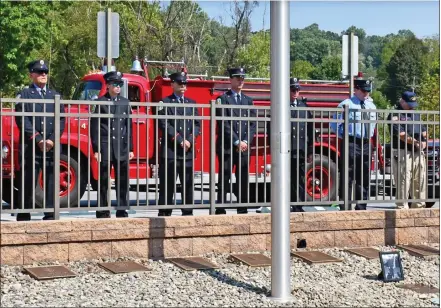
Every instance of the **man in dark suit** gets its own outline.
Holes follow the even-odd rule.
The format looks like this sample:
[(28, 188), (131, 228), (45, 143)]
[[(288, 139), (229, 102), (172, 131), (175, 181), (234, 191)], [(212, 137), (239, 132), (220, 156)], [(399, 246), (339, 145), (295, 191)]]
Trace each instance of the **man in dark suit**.
[[(311, 112), (304, 110), (296, 110), (295, 108), (300, 107), (307, 108), (306, 98), (302, 97), (299, 97), (300, 91), (300, 81), (296, 78), (290, 78), (290, 93), (291, 97), (290, 101), (291, 111), (291, 119), (296, 119), (291, 121), (291, 202), (305, 201), (305, 161), (311, 162), (314, 143), (314, 124), (303, 120), (313, 118)], [(291, 212), (302, 212), (303, 210), (301, 206), (291, 206)]]
[[(219, 167), (218, 194), (218, 203), (226, 203), (226, 189), (229, 188), (233, 165), (235, 168), (235, 172), (236, 182), (233, 186), (233, 192), (240, 203), (249, 203), (248, 197), (249, 179), (249, 162), (248, 160), (249, 148), (256, 132), (256, 122), (245, 120), (217, 120), (217, 130), (216, 153), (218, 157)], [(241, 92), (244, 84), (245, 72), (244, 68), (233, 68), (229, 70), (231, 89), (226, 92), (217, 98), (216, 103), (224, 105), (253, 106), (253, 99)], [(256, 110), (250, 109), (227, 109), (217, 108), (216, 115), (220, 117), (256, 117)], [(249, 211), (244, 207), (236, 209), (238, 214), (245, 214)], [(215, 214), (226, 214), (225, 208), (217, 208)]]
[[(91, 136), (93, 149), (95, 157), (100, 163), (100, 181), (99, 194), (100, 206), (107, 206), (109, 193), (110, 170), (113, 166), (114, 169), (118, 211), (116, 211), (116, 218), (124, 217), (128, 217), (126, 210), (129, 206), (129, 161), (134, 157), (133, 148), (133, 136), (132, 121), (130, 117), (131, 111), (130, 103), (128, 99), (120, 96), (121, 88), (123, 84), (122, 78), (123, 74), (119, 72), (112, 71), (105, 74), (104, 77), (108, 92), (96, 101), (103, 101), (112, 102), (112, 104), (106, 105), (97, 105), (94, 111), (95, 114), (110, 115), (114, 117), (91, 118)], [(96, 211), (96, 218), (110, 218), (110, 211)]]
[[(45, 196), (45, 208), (53, 208), (55, 191), (54, 182), (54, 150), (61, 151), (61, 147), (55, 147), (55, 118), (52, 116), (35, 116), (29, 115), (24, 115), (16, 116), (15, 120), (20, 132), (20, 137), (24, 152), (19, 155), (24, 158), (21, 162), (22, 175), (24, 178), (24, 200), (21, 200), (22, 193), (20, 191), (19, 204), (23, 204), (25, 209), (31, 209), (35, 203), (32, 197), (38, 184), (39, 174), (44, 171), (44, 185), (43, 189)], [(43, 60), (36, 60), (28, 64), (29, 73), (33, 83), (27, 88), (22, 90), (17, 97), (23, 99), (53, 99), (58, 93), (48, 87), (47, 82), (49, 70)], [(26, 102), (27, 103), (18, 103), (15, 108), (16, 112), (39, 112), (54, 113), (54, 103), (47, 104)], [(19, 221), (30, 220), (31, 216), (30, 213), (18, 213), (16, 219)], [(65, 117), (60, 117), (60, 136), (63, 133), (65, 124)], [(45, 213), (42, 220), (54, 220), (53, 213)], [(60, 113), (64, 114), (64, 106), (60, 104)], [(34, 180), (33, 170), (35, 175)]]
[[(182, 118), (176, 119), (159, 119), (159, 127), (162, 133), (162, 138), (160, 147), (161, 155), (159, 170), (159, 205), (173, 205), (173, 193), (175, 192), (176, 180), (176, 176), (179, 176), (182, 187), (182, 199), (184, 205), (190, 205), (194, 204), (193, 191), (194, 166), (193, 165), (195, 142), (200, 132), (200, 121), (183, 117), (198, 116), (197, 108), (184, 106), (186, 104), (196, 104), (194, 100), (183, 96), (186, 90), (187, 80), (184, 72), (170, 74), (171, 86), (173, 90), (173, 94), (164, 98), (160, 103), (163, 103), (159, 108), (159, 115), (182, 116)], [(168, 209), (166, 210), (159, 210), (158, 216), (171, 216), (172, 210)], [(182, 216), (193, 215), (193, 209), (182, 209)], [(166, 107), (168, 103), (177, 104), (183, 104), (184, 107)]]

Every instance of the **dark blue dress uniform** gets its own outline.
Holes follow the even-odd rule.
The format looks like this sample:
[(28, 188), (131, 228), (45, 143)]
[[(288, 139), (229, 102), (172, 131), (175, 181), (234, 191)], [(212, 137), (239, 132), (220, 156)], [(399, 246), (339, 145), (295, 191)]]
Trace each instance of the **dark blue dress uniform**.
[[(54, 116), (30, 116), (16, 116), (15, 121), (20, 132), (20, 138), (21, 142), (24, 146), (24, 156), (20, 152), (20, 158), (25, 156), (21, 163), (21, 168), (24, 178), (24, 199), (19, 201), (19, 205), (23, 204), (25, 209), (31, 209), (34, 202), (32, 198), (33, 194), (33, 190), (39, 183), (38, 175), (44, 169), (45, 175), (44, 190), (46, 203), (45, 208), (54, 208), (54, 150), (61, 151), (61, 147), (57, 147), (60, 142), (55, 140), (55, 120)], [(33, 84), (22, 90), (17, 97), (23, 99), (54, 99), (58, 93), (46, 86), (42, 89)], [(39, 112), (54, 113), (54, 103), (44, 104), (27, 102), (25, 103), (18, 103), (15, 108), (15, 112)], [(43, 72), (48, 73), (48, 69), (43, 60), (32, 61), (28, 66), (30, 72)], [(38, 142), (46, 140), (50, 140), (54, 143), (54, 147), (49, 151), (44, 154), (38, 146)], [(60, 136), (63, 134), (65, 125), (65, 117), (60, 117)], [(30, 220), (30, 214), (18, 214), (16, 220), (22, 220), (20, 217), (25, 217), (23, 220)], [(53, 218), (53, 213), (45, 213), (44, 219)], [(60, 105), (60, 113), (63, 114), (65, 110), (64, 105)], [(33, 179), (33, 169), (35, 173), (35, 179)], [(22, 193), (19, 194), (21, 199)]]
[[(215, 113), (219, 117), (233, 117), (237, 118), (244, 117), (246, 120), (217, 120), (217, 129), (216, 152), (219, 164), (218, 187), (217, 199), (219, 203), (226, 203), (226, 191), (230, 186), (230, 181), (233, 167), (235, 166), (235, 172), (236, 182), (233, 186), (233, 192), (240, 203), (249, 203), (248, 197), (249, 183), (249, 166), (248, 155), (252, 141), (256, 132), (256, 121), (249, 121), (247, 117), (256, 117), (257, 113), (255, 109), (240, 109), (218, 108)], [(253, 106), (253, 102), (252, 98), (242, 93), (240, 94), (234, 93), (231, 89), (217, 98), (216, 104), (227, 105), (232, 105)], [(245, 71), (240, 68), (229, 69), (230, 77), (239, 76), (245, 76)], [(248, 146), (248, 151), (242, 152), (236, 150), (236, 146), (242, 141), (246, 142)], [(247, 213), (247, 208), (237, 208), (237, 213)], [(215, 213), (220, 214), (225, 213), (225, 209), (217, 208)]]
[[(342, 152), (339, 169), (343, 172), (345, 155), (348, 155), (349, 164), (348, 179), (347, 183), (343, 182), (344, 177), (340, 176), (340, 195), (342, 198), (345, 185), (349, 185), (349, 200), (352, 199), (351, 187), (354, 180), (355, 182), (355, 196), (356, 200), (369, 200), (370, 186), (371, 154), (372, 147), (370, 147), (370, 142), (375, 130), (375, 123), (357, 123), (357, 121), (366, 120), (376, 121), (376, 112), (364, 112), (354, 111), (354, 109), (377, 109), (371, 98), (361, 101), (355, 96), (340, 103), (338, 107), (343, 108), (345, 105), (349, 105), (349, 109), (353, 109), (349, 113), (349, 118), (351, 122), (349, 125), (349, 153)], [(331, 130), (337, 134), (339, 138), (343, 138), (342, 149), (344, 149), (344, 123), (330, 123)], [(368, 92), (371, 92), (371, 85), (369, 80), (355, 80), (355, 88)], [(357, 204), (355, 210), (366, 210), (366, 204)], [(338, 115), (339, 120), (343, 118), (343, 112)], [(334, 117), (337, 118), (337, 113)]]
[[(110, 176), (109, 169), (114, 168), (117, 203), (118, 207), (129, 207), (129, 153), (133, 151), (133, 125), (130, 116), (132, 112), (129, 99), (119, 96), (112, 98), (108, 92), (96, 101), (114, 101), (115, 105), (97, 105), (94, 111), (95, 114), (99, 114), (106, 115), (111, 114), (116, 116), (112, 118), (91, 118), (91, 138), (94, 153), (100, 153), (101, 158), (100, 167), (100, 206), (107, 206), (108, 198), (109, 180)], [(122, 74), (118, 72), (110, 72), (104, 75), (105, 83), (116, 82), (121, 82)], [(96, 211), (97, 218), (103, 218), (110, 217), (110, 211)], [(121, 209), (116, 212), (116, 217), (126, 217), (128, 213)]]
[[(170, 103), (175, 104), (195, 104), (195, 101), (186, 97), (179, 97), (174, 94), (166, 97), (160, 102), (159, 111), (159, 115), (182, 116), (182, 118), (176, 119), (162, 119), (158, 120), (162, 136), (160, 147), (160, 163), (158, 175), (159, 177), (159, 205), (172, 205), (176, 184), (176, 176), (179, 176), (182, 187), (181, 191), (183, 204), (189, 205), (194, 204), (193, 189), (194, 191), (194, 170), (193, 161), (195, 142), (200, 133), (200, 120), (193, 120), (189, 118), (192, 116), (199, 116), (197, 108), (191, 107), (167, 107), (166, 105)], [(179, 73), (175, 73), (170, 76), (171, 81), (184, 84), (187, 82), (185, 74)], [(171, 208), (166, 210), (159, 210), (158, 216), (170, 216), (172, 212)], [(185, 140), (189, 141), (191, 145), (187, 153), (181, 145)], [(192, 215), (194, 210), (188, 209), (182, 209), (182, 215)]]
[[(313, 152), (314, 140), (314, 123), (298, 120), (296, 121), (291, 121), (291, 202), (305, 201), (305, 163), (306, 157)], [(307, 105), (306, 98), (302, 97), (290, 102), (291, 109), (291, 119), (309, 119), (313, 118), (312, 113), (306, 110), (296, 110), (295, 107), (308, 107)], [(300, 90), (299, 80), (296, 78), (290, 78), (290, 87)], [(296, 211), (300, 210), (300, 208), (295, 206), (291, 210)]]

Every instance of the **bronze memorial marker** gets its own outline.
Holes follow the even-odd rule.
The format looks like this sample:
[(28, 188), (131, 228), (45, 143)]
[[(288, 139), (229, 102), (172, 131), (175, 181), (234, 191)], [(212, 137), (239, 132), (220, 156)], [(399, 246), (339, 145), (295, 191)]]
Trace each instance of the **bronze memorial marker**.
[(125, 273), (139, 271), (149, 271), (150, 269), (138, 263), (131, 261), (125, 261), (121, 262), (116, 262), (98, 263), (98, 267), (99, 266), (115, 274)]
[(268, 257), (262, 254), (236, 254), (230, 256), (237, 262), (242, 262), (249, 266), (254, 267), (259, 267), (270, 266), (271, 264), (271, 259)]
[(200, 257), (187, 257), (185, 258), (172, 258), (166, 259), (182, 269), (187, 271), (194, 270), (199, 270), (216, 269), (220, 267), (212, 263), (207, 259)]
[(327, 263), (342, 262), (342, 259), (339, 259), (324, 253), (317, 251), (304, 251), (300, 252), (291, 252), (291, 255), (301, 259), (309, 264), (316, 264)]
[(397, 245), (397, 247), (407, 251), (410, 254), (417, 257), (423, 257), (436, 255), (440, 255), (440, 251), (437, 249), (424, 245)]
[(420, 284), (398, 284), (400, 285), (395, 285), (400, 288), (407, 289), (414, 291), (418, 293), (425, 294), (439, 293), (439, 289), (434, 287), (424, 285)]
[(379, 250), (370, 247), (366, 247), (364, 248), (359, 248), (347, 249), (346, 251), (353, 254), (363, 257), (367, 259), (378, 259), (379, 257)]
[(27, 273), (32, 277), (38, 280), (45, 280), (61, 278), (69, 278), (74, 277), (77, 275), (76, 274), (72, 272), (67, 268), (64, 266), (41, 266), (43, 267), (39, 267), (25, 268), (23, 269), (25, 273)]

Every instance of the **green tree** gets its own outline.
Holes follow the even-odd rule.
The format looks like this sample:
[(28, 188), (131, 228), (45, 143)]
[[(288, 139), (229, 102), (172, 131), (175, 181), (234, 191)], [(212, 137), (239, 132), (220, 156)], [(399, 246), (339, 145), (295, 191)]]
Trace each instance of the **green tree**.
[(323, 61), (312, 73), (311, 76), (313, 79), (328, 80), (340, 80), (341, 78), (341, 56), (327, 56)]
[(307, 79), (311, 78), (311, 74), (314, 72), (314, 68), (312, 64), (307, 61), (301, 60), (297, 60), (292, 63), (291, 70), (291, 75), (294, 77), (301, 79)]
[(386, 69), (388, 76), (386, 87), (384, 89), (384, 93), (391, 102), (395, 102), (403, 91), (408, 90), (414, 79), (419, 83), (422, 79), (424, 72), (424, 56), (427, 50), (422, 41), (414, 37), (404, 41), (392, 57)]
[(1, 39), (0, 50), (0, 67), (1, 77), (0, 88), (1, 96), (15, 96), (16, 92), (28, 82), (27, 77), (27, 64), (36, 57), (42, 57), (39, 51), (47, 42), (47, 38), (50, 38), (49, 25), (45, 18), (50, 11), (50, 7), (47, 2), (22, 2), (0, 1), (0, 35)]
[(253, 35), (252, 34), (249, 44), (245, 45), (238, 53), (237, 61), (240, 65), (245, 67), (247, 70), (247, 74), (251, 77), (264, 77), (268, 78), (270, 75), (270, 38), (268, 32), (259, 32)]

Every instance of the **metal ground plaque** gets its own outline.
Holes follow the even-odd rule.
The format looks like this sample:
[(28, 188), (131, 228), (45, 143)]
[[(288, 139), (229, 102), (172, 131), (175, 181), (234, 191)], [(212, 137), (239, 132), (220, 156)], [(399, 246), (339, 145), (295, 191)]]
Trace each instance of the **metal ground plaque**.
[(366, 248), (361, 248), (347, 249), (346, 251), (353, 254), (363, 257), (367, 259), (378, 259), (379, 257), (379, 250), (369, 247), (364, 247)]
[(428, 246), (422, 245), (397, 245), (397, 247), (398, 247), (405, 250), (410, 254), (414, 256), (420, 257), (424, 257), (436, 255), (440, 255), (440, 251), (437, 249)]
[(420, 284), (398, 284), (397, 287), (414, 291), (418, 293), (425, 294), (439, 293), (439, 289), (434, 287), (424, 285)]
[(174, 258), (166, 259), (171, 262), (182, 269), (183, 269), (187, 271), (196, 270), (201, 270), (216, 269), (220, 267), (213, 263), (212, 263), (207, 259), (200, 257), (188, 257), (184, 258)]
[(98, 263), (99, 266), (115, 274), (125, 273), (139, 271), (146, 271), (150, 270), (150, 269), (142, 265), (132, 261), (125, 261), (123, 262), (114, 262), (102, 263)]
[(38, 280), (47, 280), (61, 278), (69, 278), (74, 277), (77, 275), (76, 274), (72, 272), (67, 268), (63, 266), (42, 266), (44, 267), (39, 267), (25, 268), (23, 269), (25, 273), (27, 273), (32, 277)]
[(303, 251), (301, 252), (291, 252), (292, 255), (296, 257), (301, 259), (309, 264), (334, 263), (337, 262), (342, 262), (342, 259), (339, 259), (324, 253), (317, 251)]
[(262, 254), (236, 254), (230, 256), (237, 262), (242, 262), (249, 266), (254, 267), (259, 267), (270, 266), (271, 264), (271, 259), (268, 257)]

